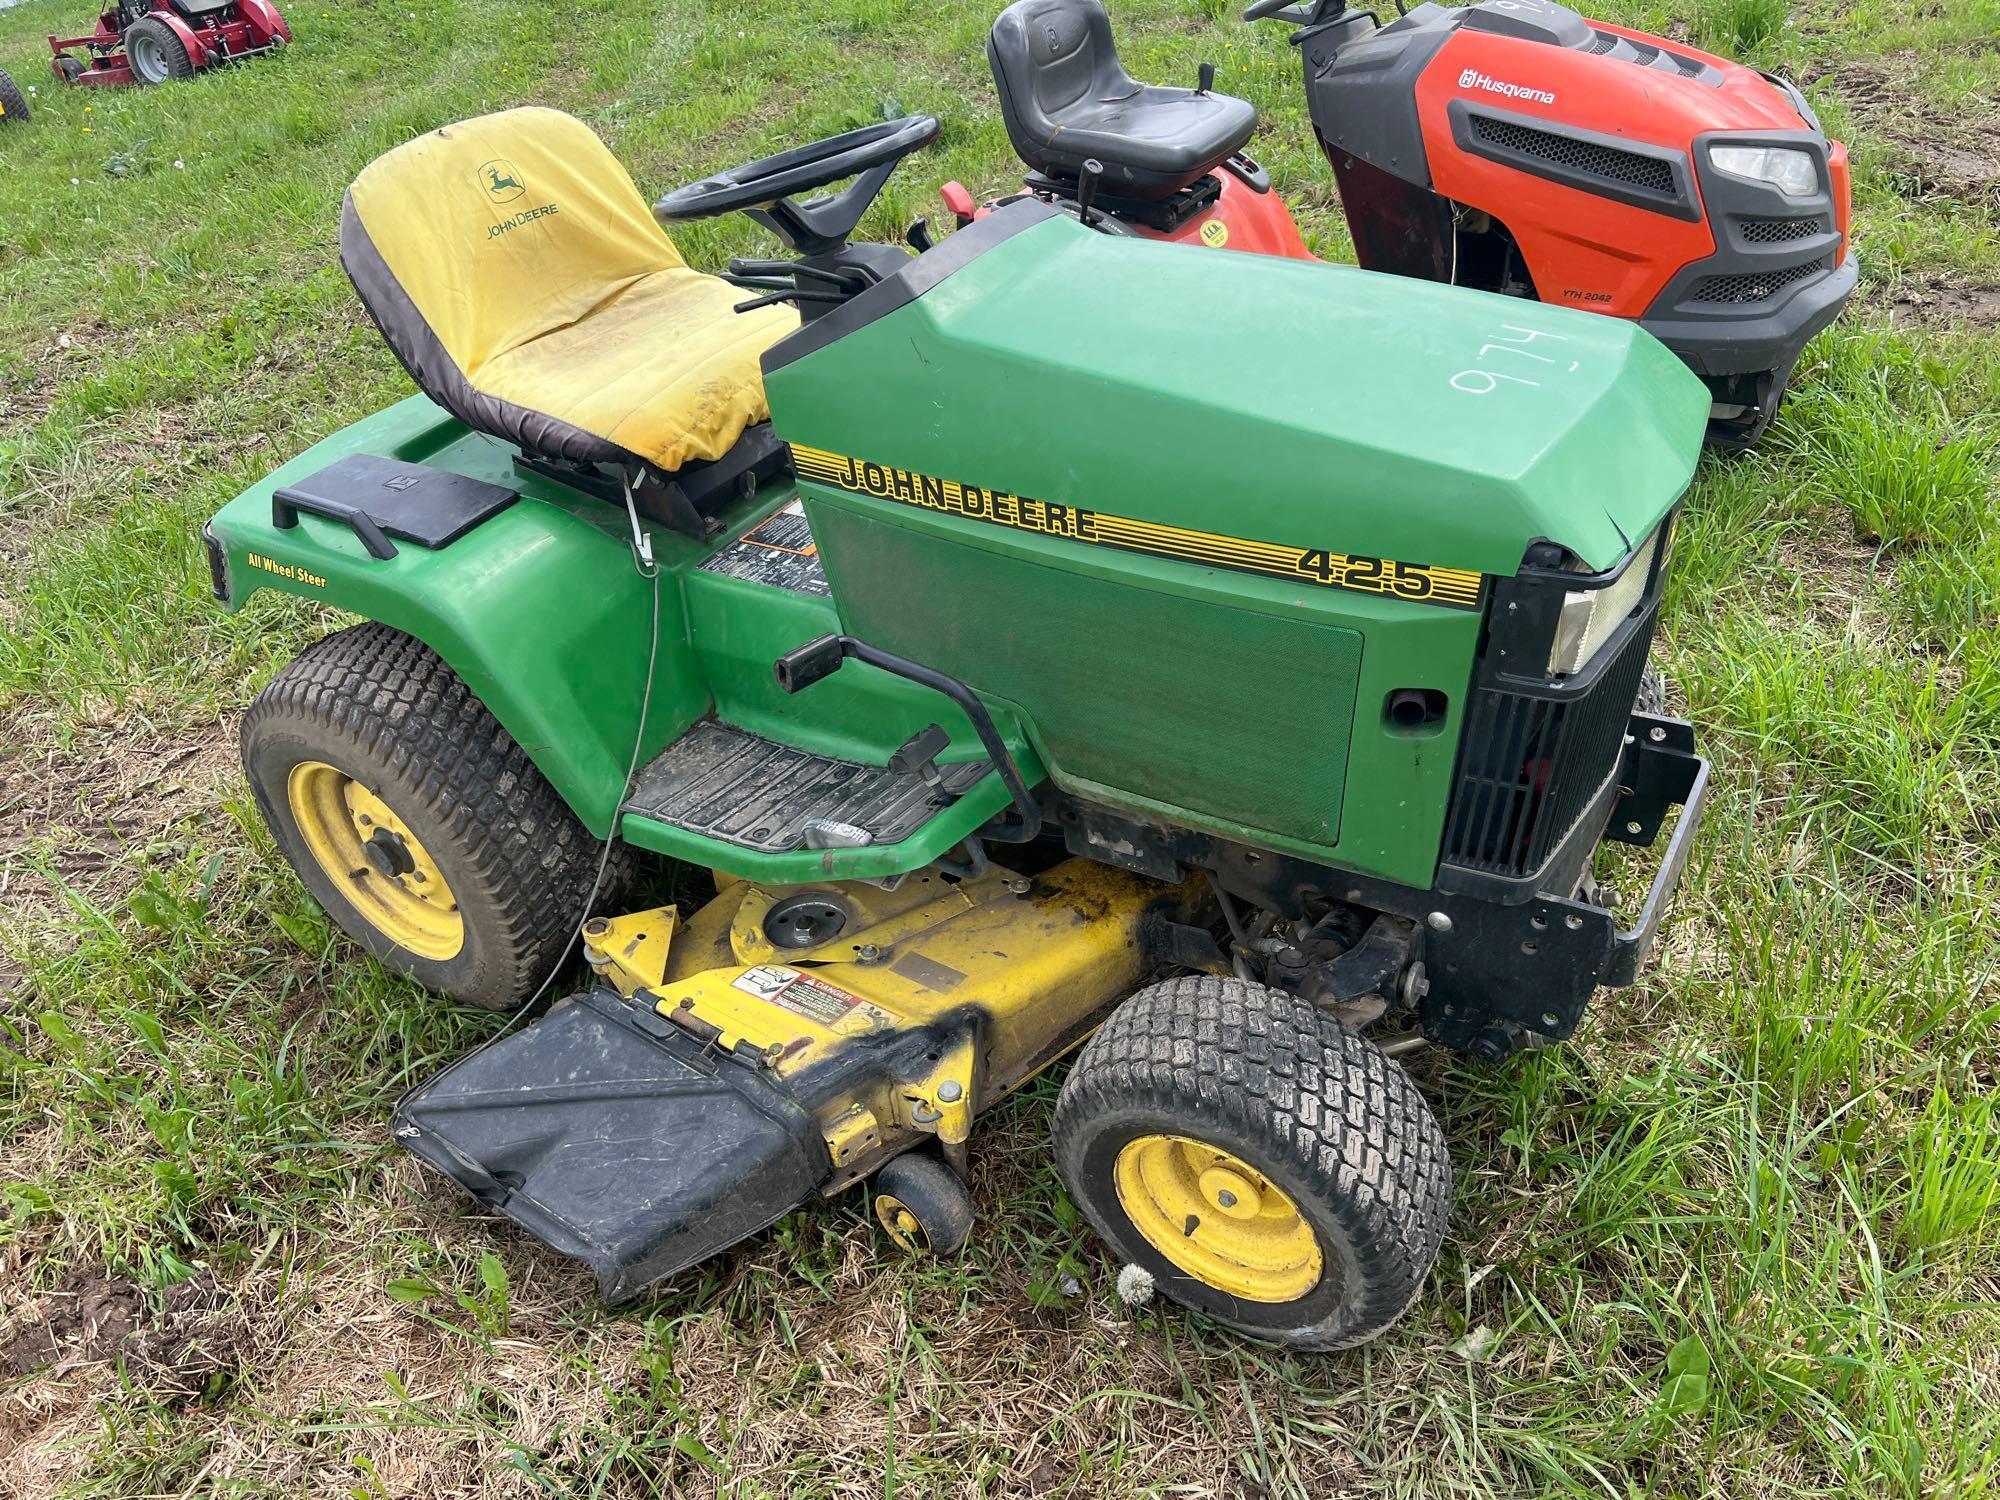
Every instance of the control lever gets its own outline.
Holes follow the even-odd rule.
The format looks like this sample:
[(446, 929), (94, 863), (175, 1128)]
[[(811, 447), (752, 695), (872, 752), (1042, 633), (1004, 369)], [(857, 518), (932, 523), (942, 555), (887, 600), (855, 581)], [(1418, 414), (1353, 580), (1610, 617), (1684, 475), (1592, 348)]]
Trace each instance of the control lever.
[(909, 739), (890, 757), (888, 765), (891, 770), (904, 775), (915, 773), (934, 791), (940, 787), (942, 774), (936, 764), (936, 756), (950, 746), (950, 736), (937, 724), (933, 723)]
[(1215, 75), (1215, 65), (1211, 62), (1205, 61), (1199, 64), (1198, 75), (1198, 84), (1195, 92), (1199, 95), (1208, 95), (1212, 91)]
[(1102, 163), (1094, 158), (1088, 158), (1081, 164), (1077, 197), (1079, 220), (1086, 228), (1094, 225), (1091, 209), (1104, 169)]
[(909, 226), (904, 235), (905, 242), (920, 255), (934, 248), (934, 242), (930, 233), (927, 220), (919, 218)]
[[(788, 694), (798, 693), (833, 674), (849, 657), (937, 691), (954, 702), (966, 714), (1021, 817), (1019, 826), (1004, 830), (988, 828), (983, 836), (1008, 842), (1030, 843), (1039, 835), (1043, 820), (1039, 804), (1032, 796), (987, 707), (967, 685), (939, 671), (841, 634), (826, 634), (792, 649), (773, 662), (774, 676), (781, 690)], [(900, 757), (923, 745), (933, 733), (943, 733), (934, 725), (897, 752)]]

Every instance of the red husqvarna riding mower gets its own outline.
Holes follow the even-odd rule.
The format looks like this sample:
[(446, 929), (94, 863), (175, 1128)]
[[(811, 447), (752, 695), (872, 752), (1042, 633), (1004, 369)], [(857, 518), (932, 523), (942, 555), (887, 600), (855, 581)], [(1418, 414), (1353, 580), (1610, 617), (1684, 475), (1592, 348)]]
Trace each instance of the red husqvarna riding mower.
[[(1784, 79), (1627, 29), (1586, 20), (1553, 0), (1490, 0), (1459, 8), (1422, 4), (1387, 25), (1341, 0), (1257, 0), (1244, 18), (1275, 17), (1295, 26), (1316, 135), (1332, 166), (1361, 267), (1552, 302), (1637, 320), (1678, 354), (1711, 390), (1710, 442), (1746, 448), (1770, 423), (1804, 343), (1838, 316), (1859, 271), (1848, 243), (1850, 194), (1845, 146), (1828, 140), (1800, 91)], [(1257, 123), (1252, 105), (1211, 91), (1207, 65), (1194, 89), (1140, 85), (1120, 65), (1101, 0), (1018, 0), (999, 16), (987, 45), (1005, 121), (1037, 197), (1082, 199), (1139, 235), (1300, 257), (1309, 255), (1266, 173), (1242, 152)], [(948, 184), (945, 202), (963, 222), (978, 212), (962, 185)]]
[(100, 14), (93, 34), (74, 38), (49, 37), (55, 73), (66, 82), (92, 86), (151, 85), (190, 76), (197, 70), (282, 47), (292, 40), (287, 23), (271, 0), (118, 0)]

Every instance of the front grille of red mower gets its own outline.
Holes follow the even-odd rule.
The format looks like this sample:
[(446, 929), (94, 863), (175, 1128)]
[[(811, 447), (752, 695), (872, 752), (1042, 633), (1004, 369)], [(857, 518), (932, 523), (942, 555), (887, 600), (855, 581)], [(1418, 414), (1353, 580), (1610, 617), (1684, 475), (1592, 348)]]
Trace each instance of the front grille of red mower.
[(1667, 161), (1475, 113), (1470, 122), (1476, 139), (1509, 153), (1536, 158), (1577, 173), (1670, 196), (1677, 192), (1673, 170)]
[(1752, 219), (1742, 221), (1739, 226), (1740, 235), (1745, 242), (1760, 244), (1789, 242), (1829, 232), (1825, 219), (1818, 215), (1800, 217)]
[(1704, 277), (1695, 283), (1687, 298), (1688, 302), (1736, 305), (1768, 301), (1787, 287), (1830, 270), (1830, 260), (1825, 256), (1802, 264), (1756, 272)]
[(1531, 696), (1487, 688), (1476, 690), (1468, 715), (1459, 775), (1447, 823), (1444, 853), (1446, 862), (1505, 877), (1525, 876), (1541, 869), (1569, 835), (1621, 763), (1624, 736), (1652, 639), (1652, 620), (1633, 632), (1587, 694), (1567, 700)]

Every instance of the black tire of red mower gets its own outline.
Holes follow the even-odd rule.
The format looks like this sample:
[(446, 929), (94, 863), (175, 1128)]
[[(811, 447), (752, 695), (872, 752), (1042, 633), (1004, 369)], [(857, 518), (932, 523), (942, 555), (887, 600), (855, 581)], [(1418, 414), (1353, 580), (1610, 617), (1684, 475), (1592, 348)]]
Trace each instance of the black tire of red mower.
[[(133, 22), (125, 30), (122, 39), (134, 79), (143, 86), (191, 77), (195, 70), (180, 36), (164, 21), (149, 14)], [(142, 46), (149, 45), (156, 46), (165, 69), (164, 78), (147, 78), (140, 70), (132, 52), (134, 37), (140, 38)]]
[[(1116, 1256), (1149, 1272), (1157, 1291), (1253, 1338), (1306, 1350), (1335, 1350), (1368, 1342), (1396, 1321), (1416, 1297), (1443, 1241), (1452, 1192), (1448, 1145), (1427, 1103), (1403, 1069), (1363, 1038), (1293, 995), (1232, 979), (1188, 975), (1146, 987), (1117, 1007), (1080, 1055), (1061, 1092), (1052, 1123), (1058, 1170), (1071, 1195)], [(1191, 1136), (1240, 1157), (1290, 1196), (1317, 1235), (1325, 1268), (1318, 1285), (1292, 1302), (1262, 1303), (1241, 1299), (1188, 1275), (1157, 1251), (1126, 1215), (1114, 1183), (1117, 1154), (1134, 1138), (1159, 1133)]]
[[(309, 891), (340, 928), (387, 964), (432, 990), (481, 1008), (505, 1010), (520, 1005), (545, 981), (577, 929), (602, 849), (543, 775), (459, 677), (428, 646), (383, 624), (367, 623), (320, 639), (280, 671), (257, 697), (241, 723), (243, 764), (260, 809), (279, 846)], [(305, 759), (329, 763), (383, 795), (429, 851), (458, 901), (465, 924), (465, 945), (449, 960), (428, 959), (402, 948), (368, 922), (329, 878), (298, 832), (286, 790), (291, 768)], [(630, 874), (630, 858), (615, 851), (596, 905), (614, 904)]]
[(11, 77), (4, 72), (0, 72), (0, 112), (0, 122), (11, 123), (27, 123), (33, 116), (23, 92)]
[(73, 56), (64, 55), (55, 59), (55, 68), (66, 83), (73, 84), (85, 71), (84, 64)]

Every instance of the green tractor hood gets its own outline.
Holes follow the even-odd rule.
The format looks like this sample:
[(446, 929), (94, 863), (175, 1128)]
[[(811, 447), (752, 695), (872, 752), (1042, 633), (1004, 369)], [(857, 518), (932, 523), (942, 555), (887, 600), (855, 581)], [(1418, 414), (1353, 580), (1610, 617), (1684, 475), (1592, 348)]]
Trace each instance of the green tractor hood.
[(914, 299), (888, 309), (894, 285), (878, 288), (767, 354), (767, 386), (779, 430), (789, 441), (874, 463), (1227, 536), (1511, 576), (1535, 539), (1566, 545), (1594, 570), (1612, 566), (1668, 512), (1690, 479), (1709, 408), (1705, 387), (1662, 345), (1632, 322), (1356, 269), (1113, 236), (1023, 202), (960, 234), (990, 244)]

